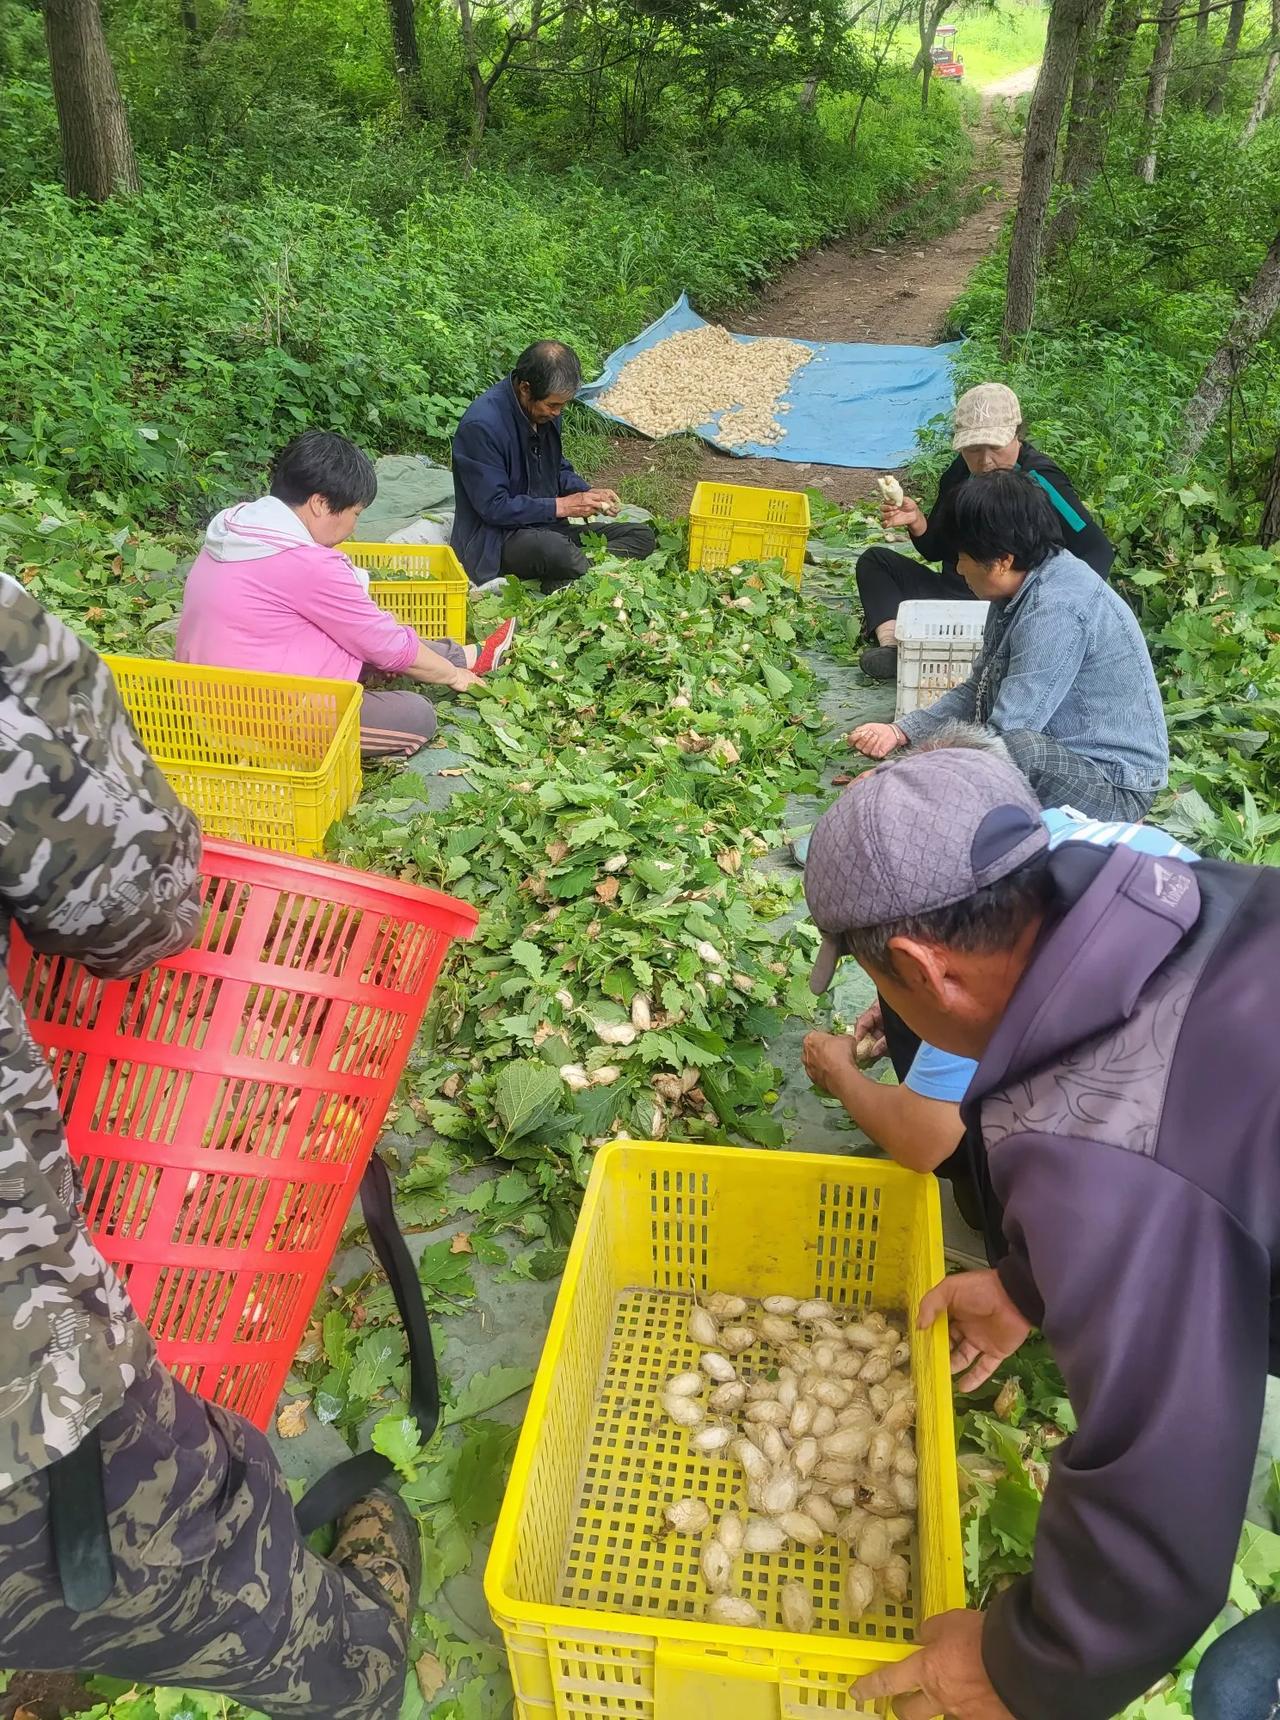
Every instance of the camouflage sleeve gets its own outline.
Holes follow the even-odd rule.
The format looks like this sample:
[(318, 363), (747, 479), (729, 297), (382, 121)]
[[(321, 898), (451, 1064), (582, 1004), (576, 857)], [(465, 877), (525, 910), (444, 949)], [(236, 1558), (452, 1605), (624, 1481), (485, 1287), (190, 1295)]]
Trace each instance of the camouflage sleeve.
[(139, 740), (108, 670), (94, 652), (12, 580), (0, 577), (0, 904), (15, 917), (34, 948), (72, 956), (106, 978), (131, 974), (184, 947), (193, 937), (199, 917), (198, 876), (201, 847), (198, 820), (180, 803)]

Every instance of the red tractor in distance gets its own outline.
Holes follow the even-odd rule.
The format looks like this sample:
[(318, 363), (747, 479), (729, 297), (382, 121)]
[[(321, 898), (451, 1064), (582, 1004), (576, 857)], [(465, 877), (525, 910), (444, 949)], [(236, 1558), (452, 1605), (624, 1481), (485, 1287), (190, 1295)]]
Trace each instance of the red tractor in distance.
[(931, 49), (931, 57), (933, 64), (933, 75), (941, 78), (964, 79), (963, 59), (955, 53), (955, 39), (958, 31), (956, 25), (940, 25), (936, 30), (934, 44)]

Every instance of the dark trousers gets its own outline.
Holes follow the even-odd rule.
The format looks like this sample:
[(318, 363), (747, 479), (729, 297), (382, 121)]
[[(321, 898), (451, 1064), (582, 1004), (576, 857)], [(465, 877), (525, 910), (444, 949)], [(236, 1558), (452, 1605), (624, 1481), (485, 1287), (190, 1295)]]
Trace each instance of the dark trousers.
[[(920, 1038), (888, 1004), (878, 992), (877, 999), (880, 1006), (888, 1054), (899, 1083), (904, 1083), (921, 1043)], [(935, 1168), (935, 1174), (952, 1182), (958, 1207), (971, 1228), (980, 1229), (967, 1159), (958, 1133), (956, 1151)]]
[(242, 1419), (197, 1399), (157, 1364), (100, 1425), (103, 1485), (115, 1581), (104, 1603), (90, 1611), (72, 1611), (65, 1603), (51, 1539), (48, 1472), (38, 1472), (0, 1495), (0, 1665), (34, 1671), (76, 1671), (221, 1693), (282, 1720), (394, 1720), (401, 1706), (406, 1668), (406, 1642), (391, 1609), (365, 1574), (311, 1553), (298, 1530), (288, 1486), (264, 1435)]
[(642, 559), (654, 553), (657, 539), (650, 525), (626, 522), (577, 524), (558, 522), (553, 525), (525, 528), (512, 532), (503, 542), (500, 567), (502, 574), (540, 582), (541, 591), (549, 594), (571, 583), (587, 572), (589, 563), (581, 542), (585, 536), (603, 537), (610, 554), (629, 559)]
[(896, 619), (900, 604), (907, 600), (974, 600), (974, 595), (961, 577), (930, 566), (885, 546), (875, 546), (863, 552), (856, 562), (856, 578), (864, 615), (864, 631), (869, 638), (874, 638), (876, 628), (886, 621)]
[(1209, 1647), (1200, 1662), (1193, 1679), (1192, 1702), (1195, 1720), (1266, 1720), (1280, 1697), (1280, 1605), (1270, 1604), (1227, 1630)]

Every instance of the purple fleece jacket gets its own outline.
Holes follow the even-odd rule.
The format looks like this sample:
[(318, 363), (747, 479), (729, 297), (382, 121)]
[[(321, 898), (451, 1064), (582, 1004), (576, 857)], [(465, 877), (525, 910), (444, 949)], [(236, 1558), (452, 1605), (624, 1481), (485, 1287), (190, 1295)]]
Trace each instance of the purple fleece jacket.
[(963, 1108), (970, 1159), (984, 1201), (989, 1252), (1013, 1301), (1048, 1337), (1078, 1417), (1078, 1432), (1057, 1451), (1039, 1523), (1032, 1572), (998, 1596), (987, 1614), (983, 1660), (998, 1694), (1019, 1720), (1107, 1720), (1169, 1669), (1212, 1620), (1225, 1598), (1256, 1454), (1266, 1374), (1276, 1370), (1280, 1316), (1280, 1082), (1277, 1078), (1275, 976), (1280, 970), (1280, 871), (1067, 846), (1050, 858), (1060, 903), (978, 1069)]

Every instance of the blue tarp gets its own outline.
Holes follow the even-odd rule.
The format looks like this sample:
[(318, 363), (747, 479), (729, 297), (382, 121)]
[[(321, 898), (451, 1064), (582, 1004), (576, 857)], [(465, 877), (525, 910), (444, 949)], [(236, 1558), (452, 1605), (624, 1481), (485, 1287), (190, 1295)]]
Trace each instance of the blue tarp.
[[(902, 464), (914, 453), (917, 430), (934, 417), (951, 409), (954, 397), (950, 360), (959, 343), (929, 347), (800, 341), (814, 351), (815, 359), (796, 372), (791, 389), (780, 398), (792, 409), (779, 417), (785, 432), (780, 443), (769, 445), (751, 443), (723, 450), (732, 454), (839, 466), (891, 468)], [(600, 377), (580, 390), (579, 398), (615, 422), (626, 422), (599, 408), (598, 397), (610, 388), (629, 359), (677, 332), (706, 326), (684, 297), (631, 342), (612, 352)], [(698, 436), (720, 448), (715, 421), (696, 427)], [(759, 337), (735, 335), (735, 339), (747, 342)]]

